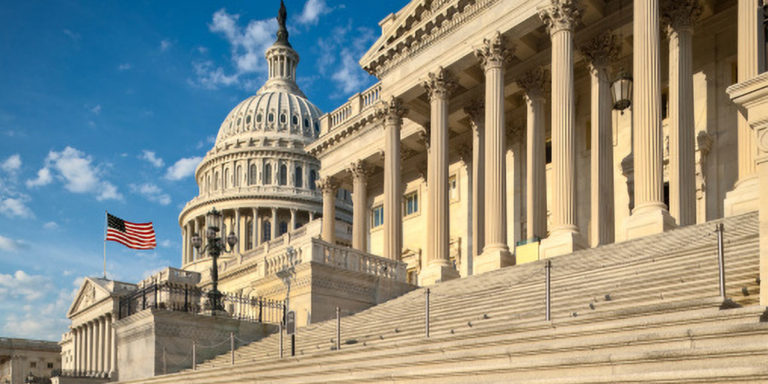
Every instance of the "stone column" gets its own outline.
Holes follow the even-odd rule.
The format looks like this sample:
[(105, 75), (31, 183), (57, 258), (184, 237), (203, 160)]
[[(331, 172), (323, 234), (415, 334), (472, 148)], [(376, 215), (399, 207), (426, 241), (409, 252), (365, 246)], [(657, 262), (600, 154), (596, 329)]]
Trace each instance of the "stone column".
[(100, 376), (104, 373), (105, 369), (105, 360), (104, 362), (105, 354), (105, 350), (106, 342), (104, 337), (105, 335), (105, 318), (100, 316), (97, 320), (97, 333), (98, 331), (97, 340), (97, 375)]
[[(195, 217), (193, 220), (194, 232), (194, 234), (196, 234), (202, 238), (205, 238), (204, 234), (201, 234), (199, 230), (198, 223), (198, 221)], [(199, 251), (198, 251), (193, 247), (191, 254), (191, 258), (193, 262), (196, 258), (196, 254), (197, 252), (197, 258), (199, 258)]]
[(80, 367), (81, 359), (80, 355), (82, 350), (81, 341), (81, 333), (79, 327), (72, 328), (74, 351), (74, 358), (73, 371), (79, 372), (81, 368)]
[(95, 370), (95, 345), (96, 347), (95, 338), (96, 334), (95, 329), (95, 323), (92, 321), (88, 323), (88, 347), (87, 366), (88, 374), (92, 375)]
[(116, 334), (115, 328), (114, 328), (111, 323), (110, 328), (110, 333), (109, 337), (111, 338), (111, 350), (110, 373), (112, 374), (117, 371), (116, 361), (117, 357), (116, 355), (117, 353)]
[(587, 246), (576, 224), (576, 191), (575, 168), (576, 159), (575, 136), (575, 104), (573, 62), (573, 30), (582, 13), (577, 0), (551, 0), (551, 3), (541, 8), (538, 13), (546, 25), (552, 41), (551, 58), (552, 75), (551, 96), (552, 180), (552, 226), (549, 237), (541, 242), (540, 257), (545, 258), (569, 253)]
[(674, 227), (674, 220), (669, 213), (663, 201), (663, 184), (662, 163), (663, 159), (661, 113), (660, 56), (659, 0), (634, 1), (633, 42), (633, 66), (634, 70), (633, 99), (633, 141), (635, 206), (625, 225), (627, 240), (663, 232)]
[(695, 132), (693, 92), (692, 54), (692, 38), (694, 21), (701, 13), (702, 9), (698, 0), (677, 0), (664, 2), (662, 15), (669, 40), (669, 195), (669, 211), (679, 226), (696, 224)]
[(614, 218), (613, 144), (612, 137), (612, 100), (609, 75), (610, 64), (618, 59), (620, 48), (616, 35), (610, 32), (605, 32), (588, 41), (581, 49), (589, 67), (591, 86), (591, 122), (590, 197), (590, 215), (591, 234), (590, 245), (594, 247), (613, 242), (615, 229)]
[(485, 191), (484, 202), (484, 245), (483, 252), (474, 263), (474, 272), (481, 273), (497, 269), (514, 264), (514, 258), (508, 249), (506, 235), (506, 197), (505, 190), (506, 182), (505, 159), (506, 144), (504, 104), (504, 64), (509, 61), (511, 53), (502, 34), (498, 32), (491, 38), (485, 39), (482, 46), (474, 51), (481, 63), (485, 76), (485, 109), (484, 176)]
[(430, 102), (430, 149), (428, 153), (428, 205), (427, 240), (429, 244), (427, 256), (427, 264), (421, 271), (419, 275), (420, 285), (429, 285), (459, 277), (458, 272), (450, 265), (450, 250), (448, 178), (448, 138), (449, 134), (448, 119), (448, 105), (450, 96), (456, 85), (449, 72), (440, 67), (435, 72), (429, 73), (428, 78), (423, 84), (427, 92)]
[(335, 244), (335, 206), (338, 183), (331, 177), (326, 177), (317, 181), (318, 188), (322, 191), (323, 205), (323, 214), (321, 230), (321, 239), (331, 244)]
[(382, 119), (385, 133), (384, 164), (384, 203), (383, 207), (384, 221), (383, 256), (393, 260), (399, 260), (402, 252), (402, 222), (401, 218), (402, 212), (402, 192), (400, 163), (401, 159), (400, 143), (400, 130), (402, 123), (402, 118), (406, 112), (399, 100), (393, 97), (390, 101), (379, 108), (378, 114)]
[(259, 235), (260, 233), (259, 229), (258, 212), (258, 208), (252, 208), (252, 217), (253, 215), (252, 223), (253, 227), (252, 228), (252, 240), (253, 248), (256, 248), (261, 243)]
[(545, 89), (547, 74), (543, 68), (539, 67), (524, 74), (517, 82), (524, 92), (527, 109), (526, 144), (526, 217), (527, 231), (525, 235), (527, 239), (544, 239), (547, 235), (546, 174), (545, 111), (544, 112)]
[(310, 222), (314, 220), (315, 218), (315, 212), (313, 211), (309, 211), (309, 218)]
[(105, 341), (104, 372), (107, 377), (109, 377), (111, 373), (112, 367), (111, 365), (113, 349), (111, 334), (112, 330), (111, 315), (107, 314), (104, 321), (105, 323)]
[[(476, 101), (464, 108), (464, 112), (468, 115), (472, 132), (472, 166), (471, 216), (472, 248), (472, 258), (476, 257), (481, 254), (483, 249), (484, 219), (483, 213), (484, 209), (484, 140), (484, 104), (480, 101)], [(472, 274), (473, 269), (468, 271)]]
[(297, 209), (293, 208), (291, 209), (290, 210), (290, 217), (289, 232), (290, 232), (296, 229), (296, 215)]
[(182, 266), (188, 263), (189, 261), (187, 245), (188, 237), (188, 229), (186, 224), (184, 224), (181, 229), (182, 233)]
[[(240, 212), (239, 208), (235, 208), (234, 223), (233, 228), (230, 230), (236, 233), (238, 241), (235, 247), (236, 249), (236, 253), (242, 253), (243, 247), (242, 248), (243, 240), (241, 230), (241, 219)], [(227, 234), (221, 234), (224, 235), (229, 235)]]
[[(757, 177), (755, 133), (748, 123), (746, 114), (744, 110), (738, 110), (737, 115), (737, 129), (738, 179), (733, 189), (727, 193), (724, 203), (724, 216), (730, 216), (737, 215), (758, 209), (760, 196), (759, 191), (759, 182)], [(762, 24), (762, 8), (759, 0), (738, 0), (737, 41), (737, 75), (739, 84), (756, 76), (765, 69), (765, 59), (764, 55), (765, 39)]]
[(367, 252), (367, 246), (366, 242), (367, 236), (367, 214), (368, 210), (367, 203), (367, 179), (369, 171), (363, 161), (359, 160), (351, 164), (350, 169), (353, 181), (353, 217), (352, 240), (352, 248), (356, 249), (360, 251)]
[(271, 239), (274, 239), (278, 237), (277, 232), (278, 234), (278, 223), (277, 225), (278, 219), (277, 208), (273, 207), (271, 210), (272, 217), (271, 220)]

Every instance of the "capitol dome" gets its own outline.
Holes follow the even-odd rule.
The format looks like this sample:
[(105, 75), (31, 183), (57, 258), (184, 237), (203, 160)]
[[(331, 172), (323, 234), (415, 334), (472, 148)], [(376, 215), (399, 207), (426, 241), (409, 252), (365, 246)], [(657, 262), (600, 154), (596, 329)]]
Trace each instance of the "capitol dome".
[[(320, 162), (303, 149), (318, 137), (321, 111), (307, 99), (296, 83), (296, 70), (300, 57), (288, 42), (288, 32), (285, 26), (286, 12), (281, 1), (277, 39), (265, 53), (268, 64), (268, 79), (255, 95), (248, 97), (231, 110), (220, 126), (214, 146), (206, 155), (196, 169), (195, 176), (199, 191), (198, 195), (186, 204), (179, 217), (183, 240), (182, 265), (183, 269), (201, 272), (209, 270), (210, 262), (193, 248), (191, 242), (192, 234), (204, 233), (206, 213), (215, 207), (224, 215), (224, 235), (234, 232), (240, 240), (235, 251), (226, 258), (257, 250), (262, 244), (294, 230), (319, 217), (322, 211), (322, 196), (315, 183), (319, 173)], [(351, 222), (351, 205), (347, 194), (341, 193), (346, 197), (338, 202), (337, 217)]]

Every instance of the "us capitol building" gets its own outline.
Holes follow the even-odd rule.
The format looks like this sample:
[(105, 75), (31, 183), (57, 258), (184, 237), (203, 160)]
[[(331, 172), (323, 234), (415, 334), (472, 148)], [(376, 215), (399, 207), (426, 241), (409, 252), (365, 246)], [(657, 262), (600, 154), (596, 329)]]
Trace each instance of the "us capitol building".
[[(219, 361), (248, 383), (266, 372), (278, 383), (282, 368), (270, 368), (284, 352), (283, 326), (299, 328), (300, 352), (323, 358), (330, 337), (332, 351), (378, 345), (378, 353), (427, 359), (408, 329), (423, 327), (423, 302), (426, 292), (426, 343), (449, 343), (467, 327), (464, 345), (487, 336), (462, 315), (478, 304), (485, 320), (500, 316), (513, 323), (535, 309), (544, 316), (543, 290), (517, 275), (546, 273), (546, 320), (551, 323), (550, 288), (550, 268), (574, 272), (572, 292), (583, 292), (591, 310), (602, 305), (617, 305), (601, 323), (636, 317), (651, 325), (656, 316), (674, 316), (673, 310), (705, 311), (703, 287), (717, 283), (717, 254), (720, 258), (721, 311), (690, 313), (723, 325), (722, 312), (767, 319), (768, 297), (768, 87), (763, 6), (760, 0), (414, 0), (380, 21), (381, 35), (360, 60), (360, 66), (380, 81), (325, 115), (305, 97), (295, 81), (300, 56), (289, 44), (284, 5), (279, 12), (277, 39), (265, 54), (269, 69), (267, 83), (229, 112), (195, 174), (199, 192), (178, 215), (182, 238), (181, 268), (168, 268), (136, 284), (87, 277), (67, 315), (73, 323), (62, 339), (62, 382), (212, 382)], [(402, 378), (402, 382), (456, 382), (446, 365), (423, 363), (424, 376)], [(482, 363), (468, 373), (488, 375), (489, 382), (524, 380), (501, 362), (485, 373)], [(297, 360), (297, 378), (349, 370), (351, 377), (331, 376), (325, 382), (356, 382), (355, 364), (312, 373)], [(347, 317), (362, 333), (342, 347), (339, 333), (330, 332), (336, 316)], [(368, 382), (395, 381), (395, 368), (378, 364), (358, 379)], [(429, 292), (448, 303), (435, 317), (438, 336), (430, 336)], [(741, 377), (748, 382), (768, 381), (768, 372), (747, 361)], [(711, 228), (723, 226), (739, 238), (718, 251)], [(657, 382), (730, 382), (723, 377), (690, 370), (691, 380)], [(645, 371), (674, 371), (675, 362), (654, 360)], [(216, 254), (214, 269), (211, 251), (233, 234), (232, 251)], [(455, 360), (469, 359), (492, 352), (477, 346)], [(526, 302), (518, 312), (494, 315), (487, 312)], [(216, 219), (221, 242), (204, 234)], [(563, 321), (576, 321), (578, 311), (562, 308)], [(280, 354), (256, 352), (275, 344), (279, 333)], [(206, 354), (202, 347), (223, 340), (227, 344)], [(765, 345), (744, 355), (768, 357)], [(627, 291), (627, 312), (621, 312), (621, 288)], [(264, 368), (237, 362), (238, 358), (263, 362)], [(696, 276), (703, 264), (711, 268), (700, 282)], [(377, 337), (379, 323), (395, 332)], [(618, 355), (609, 358), (613, 367), (624, 367)], [(765, 341), (768, 329), (751, 334)], [(673, 302), (679, 294), (680, 306), (659, 307)], [(407, 372), (420, 372), (398, 359)], [(515, 335), (493, 328), (493, 335)], [(444, 353), (456, 344), (439, 344)], [(738, 334), (723, 331), (723, 341)]]

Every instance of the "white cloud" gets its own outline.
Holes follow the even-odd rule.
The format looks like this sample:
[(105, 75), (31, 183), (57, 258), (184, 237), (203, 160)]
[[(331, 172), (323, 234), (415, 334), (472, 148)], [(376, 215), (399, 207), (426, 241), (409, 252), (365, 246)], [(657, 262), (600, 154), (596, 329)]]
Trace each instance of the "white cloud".
[(51, 173), (49, 169), (44, 167), (38, 170), (37, 177), (36, 179), (30, 179), (26, 181), (26, 185), (30, 188), (42, 186), (46, 185), (51, 183), (53, 179)]
[(35, 216), (31, 210), (26, 204), (24, 197), (14, 198), (9, 197), (5, 198), (0, 197), (0, 213), (8, 217), (30, 218)]
[(6, 172), (10, 173), (15, 172), (19, 170), (22, 164), (21, 158), (19, 154), (13, 154), (1, 163), (0, 164), (0, 169)]
[(10, 252), (14, 252), (20, 249), (25, 245), (23, 241), (13, 239), (0, 235), (0, 250)]
[(161, 205), (166, 205), (170, 204), (171, 200), (170, 196), (166, 192), (165, 194), (161, 188), (154, 184), (149, 183), (145, 183), (140, 185), (136, 185), (134, 184), (130, 185), (132, 191), (141, 195), (150, 201), (155, 202)]
[(83, 152), (68, 146), (62, 152), (50, 151), (46, 159), (44, 168), (38, 171), (37, 179), (27, 181), (27, 186), (32, 187), (46, 185), (52, 181), (53, 174), (55, 170), (58, 179), (63, 180), (65, 189), (74, 193), (94, 193), (98, 201), (107, 200), (121, 200), (122, 196), (118, 191), (116, 186), (109, 182), (101, 179), (99, 168), (93, 164), (92, 158)]
[(99, 114), (101, 112), (102, 108), (103, 107), (99, 104), (98, 104), (89, 109), (91, 113), (95, 114)]
[(169, 248), (173, 246), (173, 242), (171, 240), (165, 239), (167, 240), (164, 240), (159, 243), (160, 247), (167, 248)]
[(169, 49), (170, 48), (172, 44), (170, 40), (166, 39), (163, 39), (160, 43), (160, 49), (161, 51), (165, 51)]
[(215, 143), (215, 141), (216, 137), (212, 135), (206, 137), (205, 140), (201, 140), (196, 144), (196, 148), (198, 149), (202, 149), (205, 144), (211, 144)]
[(118, 71), (126, 71), (132, 69), (132, 64), (128, 63), (123, 63), (117, 66)]
[(302, 13), (298, 16), (297, 21), (302, 24), (317, 24), (318, 20), (321, 15), (329, 13), (332, 9), (327, 6), (325, 0), (307, 0), (304, 6)]
[[(27, 299), (25, 295), (16, 295), (14, 300), (10, 300), (11, 309), (0, 315), (0, 332), (8, 336), (38, 339), (58, 340), (69, 325), (69, 321), (65, 315), (78, 289), (63, 288), (56, 291), (48, 278), (41, 276), (30, 276), (25, 274), (26, 276), (35, 279), (34, 284), (44, 283), (37, 290), (45, 294), (34, 305), (24, 304)], [(14, 276), (19, 275), (20, 270)]]
[(41, 275), (30, 275), (21, 270), (17, 270), (14, 274), (0, 274), (0, 295), (15, 297), (22, 297), (28, 300), (37, 300), (41, 298), (48, 292), (53, 291), (53, 285), (49, 279)]
[(178, 161), (168, 168), (166, 173), (165, 178), (171, 180), (180, 180), (186, 177), (193, 175), (198, 164), (202, 161), (202, 157), (197, 157), (183, 158)]
[[(209, 61), (198, 62), (193, 65), (197, 76), (196, 84), (209, 88), (239, 84), (243, 76), (254, 75), (263, 77), (266, 73), (267, 65), (264, 56), (265, 50), (273, 43), (277, 25), (272, 18), (263, 20), (250, 20), (244, 28), (238, 25), (240, 15), (227, 13), (226, 9), (220, 9), (213, 14), (212, 21), (209, 25), (210, 31), (222, 35), (230, 45), (231, 59), (234, 69), (231, 73)], [(250, 85), (255, 83), (246, 79), (241, 85)]]
[(350, 26), (345, 27), (336, 27), (328, 38), (318, 40), (318, 49), (321, 54), (317, 61), (318, 72), (322, 75), (331, 77), (338, 91), (330, 95), (334, 98), (340, 98), (354, 92), (361, 91), (372, 83), (375, 79), (362, 69), (358, 64), (358, 60), (375, 40), (375, 33), (370, 28), (358, 28), (354, 29)]
[(139, 158), (147, 161), (155, 167), (159, 168), (164, 166), (164, 162), (162, 158), (157, 157), (156, 153), (153, 151), (148, 150), (144, 150), (143, 149), (142, 154)]
[(44, 229), (49, 230), (54, 230), (59, 228), (59, 226), (56, 222), (52, 221), (48, 221), (50, 222), (46, 222), (43, 226)]

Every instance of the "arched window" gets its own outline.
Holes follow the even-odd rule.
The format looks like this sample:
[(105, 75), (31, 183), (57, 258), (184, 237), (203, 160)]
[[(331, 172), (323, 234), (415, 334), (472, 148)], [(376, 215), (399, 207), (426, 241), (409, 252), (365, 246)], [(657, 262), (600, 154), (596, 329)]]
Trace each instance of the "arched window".
[(220, 190), (219, 189), (219, 173), (217, 170), (214, 175), (214, 191)]
[(240, 186), (240, 184), (242, 176), (242, 166), (238, 165), (236, 168), (234, 184), (235, 187)]
[(256, 164), (251, 164), (250, 166), (249, 179), (249, 184), (255, 184), (257, 181), (257, 169)]
[(263, 175), (263, 184), (268, 185), (272, 184), (271, 169), (271, 164), (266, 164), (264, 168)]
[(271, 223), (269, 220), (265, 220), (262, 225), (263, 229), (262, 237), (262, 241), (267, 241), (271, 240)]
[(317, 174), (315, 170), (310, 170), (309, 179), (309, 187), (311, 190), (315, 190), (316, 188), (316, 186)]
[(294, 182), (294, 186), (298, 188), (304, 187), (303, 186), (303, 171), (301, 166), (297, 166), (295, 169)]
[(211, 186), (210, 179), (210, 175), (206, 175), (206, 183), (205, 181), (206, 187), (206, 192), (209, 193), (211, 192)]
[(281, 221), (279, 224), (279, 235), (285, 234), (288, 230), (288, 223), (284, 221)]
[(228, 168), (224, 170), (224, 178), (222, 184), (223, 188), (226, 189), (228, 188), (230, 184), (229, 175), (229, 170)]
[(279, 173), (278, 177), (279, 177), (278, 183), (283, 186), (287, 184), (287, 168), (285, 164), (281, 164), (279, 168)]

